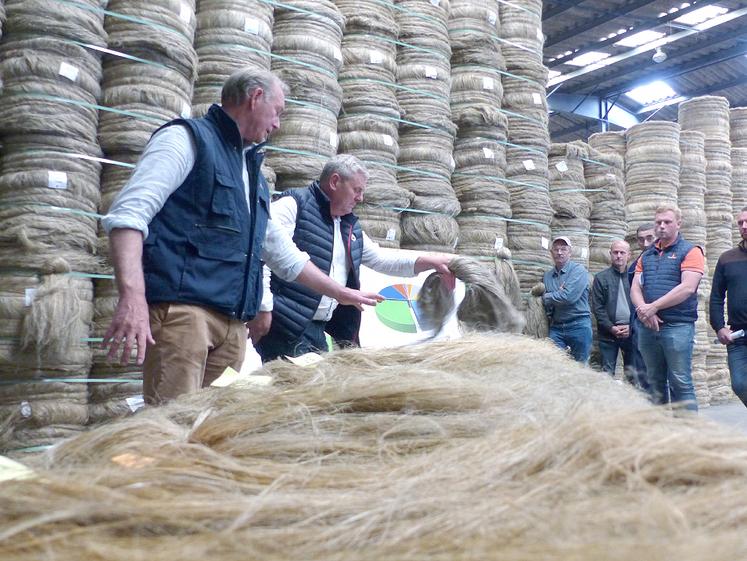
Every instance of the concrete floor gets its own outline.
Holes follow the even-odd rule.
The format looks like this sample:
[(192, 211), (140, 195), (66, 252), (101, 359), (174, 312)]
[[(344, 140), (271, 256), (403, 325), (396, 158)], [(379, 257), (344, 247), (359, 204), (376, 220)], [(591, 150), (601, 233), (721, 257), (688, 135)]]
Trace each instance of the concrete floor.
[(747, 408), (740, 400), (736, 399), (734, 401), (701, 409), (700, 414), (704, 417), (709, 418), (717, 422), (737, 428), (743, 432), (747, 433)]

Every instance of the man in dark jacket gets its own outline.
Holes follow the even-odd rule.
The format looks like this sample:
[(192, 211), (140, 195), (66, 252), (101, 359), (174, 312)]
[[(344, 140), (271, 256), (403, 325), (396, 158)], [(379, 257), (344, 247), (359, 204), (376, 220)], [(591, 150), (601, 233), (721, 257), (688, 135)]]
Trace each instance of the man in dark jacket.
[[(378, 272), (398, 276), (413, 276), (430, 268), (448, 276), (453, 284), (453, 277), (447, 266), (453, 256), (444, 254), (421, 254), (381, 248), (364, 233), (353, 208), (363, 200), (369, 173), (360, 161), (352, 155), (338, 154), (323, 167), (319, 180), (304, 188), (287, 190), (272, 206), (272, 220), (286, 230), (301, 250), (308, 252), (313, 263), (341, 285), (356, 289), (360, 287), (359, 271), (362, 264)], [(340, 303), (335, 298), (323, 297), (296, 282), (289, 281), (265, 271), (265, 295), (260, 314), (268, 317), (269, 331), (265, 337), (255, 333), (252, 338), (263, 361), (285, 356), (295, 357), (310, 352), (324, 351), (327, 347), (325, 332), (330, 334), (335, 342), (341, 345), (357, 345), (361, 317), (360, 310)]]
[[(716, 331), (719, 341), (727, 347), (732, 390), (747, 407), (747, 336), (734, 338), (732, 333), (747, 329), (747, 207), (743, 207), (736, 219), (742, 240), (737, 247), (725, 252), (720, 256), (715, 269), (709, 306), (711, 327)], [(724, 302), (728, 293), (728, 327), (724, 320)]]
[(618, 354), (622, 352), (625, 376), (630, 383), (637, 386), (637, 377), (633, 366), (632, 343), (630, 333), (631, 304), (630, 299), (630, 285), (627, 278), (627, 265), (630, 255), (630, 246), (626, 241), (618, 240), (611, 243), (610, 251), (611, 266), (597, 274), (594, 279), (592, 289), (592, 309), (597, 322), (599, 347), (604, 371), (614, 376)]

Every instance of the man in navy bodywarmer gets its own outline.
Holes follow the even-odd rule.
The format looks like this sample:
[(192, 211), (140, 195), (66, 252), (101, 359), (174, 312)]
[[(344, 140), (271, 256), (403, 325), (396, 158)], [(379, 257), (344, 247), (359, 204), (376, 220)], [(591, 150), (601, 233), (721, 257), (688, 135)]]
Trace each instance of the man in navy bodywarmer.
[(705, 267), (704, 255), (702, 249), (685, 240), (679, 233), (681, 225), (681, 211), (676, 206), (664, 205), (656, 209), (654, 224), (657, 240), (638, 260), (631, 290), (631, 299), (641, 325), (638, 331), (638, 346), (645, 363), (653, 401), (659, 404), (669, 403), (670, 394), (673, 402), (682, 402), (687, 410), (697, 411), (697, 404), (692, 379), (692, 355), (695, 333), (694, 325), (697, 318), (697, 289)]
[[(304, 188), (287, 190), (272, 206), (272, 219), (288, 231), (299, 248), (307, 252), (315, 265), (339, 283), (352, 288), (360, 288), (359, 271), (362, 264), (378, 272), (398, 276), (412, 276), (432, 268), (454, 280), (447, 266), (453, 256), (445, 254), (418, 254), (380, 247), (365, 234), (353, 210), (363, 199), (369, 173), (355, 156), (340, 154), (331, 159), (322, 170), (319, 180)], [(327, 347), (325, 331), (341, 346), (357, 345), (361, 318), (360, 310), (328, 297), (322, 297), (296, 282), (284, 280), (278, 275), (265, 273), (265, 297), (260, 314), (272, 315), (270, 332), (258, 342), (257, 349), (264, 362), (282, 356), (294, 357), (310, 352), (324, 351)], [(270, 300), (268, 284), (273, 295)], [(259, 337), (252, 336), (255, 343)]]
[(266, 137), (278, 127), (288, 87), (270, 72), (244, 68), (231, 75), (223, 86), (220, 106), (214, 104), (203, 118), (172, 120), (154, 133), (128, 183), (119, 194), (102, 223), (110, 236), (111, 255), (120, 299), (103, 343), (111, 343), (109, 358), (114, 358), (121, 344), (123, 365), (128, 362), (132, 349), (137, 348), (137, 364), (143, 364), (143, 387), (145, 402), (155, 404), (209, 385), (229, 366), (240, 370), (246, 347), (246, 323), (250, 330), (262, 328), (256, 318), (262, 296), (262, 261), (268, 264), (280, 278), (298, 283), (350, 305), (374, 304), (380, 297), (340, 285), (321, 272), (269, 217), (270, 192), (260, 170)]
[[(715, 269), (709, 305), (711, 325), (716, 332), (721, 343), (727, 346), (728, 358), (732, 389), (747, 407), (747, 336), (734, 337), (733, 334), (741, 330), (747, 330), (747, 207), (743, 207), (737, 218), (737, 222), (741, 237), (741, 241), (737, 247), (725, 252), (720, 256)], [(728, 293), (728, 327), (724, 320), (724, 302)]]

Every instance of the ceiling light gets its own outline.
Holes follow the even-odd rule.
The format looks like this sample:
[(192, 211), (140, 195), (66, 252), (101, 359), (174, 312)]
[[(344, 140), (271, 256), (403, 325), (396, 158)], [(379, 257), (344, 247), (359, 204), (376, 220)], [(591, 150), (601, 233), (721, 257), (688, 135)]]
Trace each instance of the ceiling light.
[(674, 97), (678, 95), (666, 82), (660, 80), (638, 87), (624, 94), (642, 105), (647, 105)]
[(628, 47), (636, 47), (663, 37), (664, 33), (651, 30), (645, 30), (638, 33), (636, 33), (615, 43), (616, 45)]
[(658, 64), (664, 62), (667, 58), (667, 54), (659, 47), (657, 47), (652, 57), (653, 62)]
[(708, 5), (695, 10), (677, 18), (673, 21), (687, 25), (696, 25), (724, 14), (728, 12), (728, 9), (715, 5)]
[(577, 66), (586, 66), (591, 65), (600, 61), (610, 56), (610, 54), (608, 53), (593, 51), (589, 51), (570, 60), (567, 64)]

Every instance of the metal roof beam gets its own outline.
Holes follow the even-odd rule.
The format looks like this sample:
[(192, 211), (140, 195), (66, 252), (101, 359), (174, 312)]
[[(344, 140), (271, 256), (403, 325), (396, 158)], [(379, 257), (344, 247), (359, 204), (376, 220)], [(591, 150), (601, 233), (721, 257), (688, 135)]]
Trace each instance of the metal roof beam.
[(556, 3), (552, 6), (545, 10), (542, 15), (542, 20), (544, 21), (562, 13), (573, 7), (577, 6), (586, 0), (564, 0)]
[(548, 37), (545, 43), (545, 48), (574, 37), (580, 33), (584, 33), (599, 26), (614, 20), (619, 17), (624, 16), (635, 10), (655, 2), (651, 0), (635, 0), (625, 4), (618, 9), (613, 11), (603, 13), (592, 20), (583, 23), (554, 36)]
[(711, 3), (710, 0), (693, 0), (690, 6), (671, 14), (667, 13), (666, 15), (660, 17), (635, 26), (634, 28), (614, 37), (600, 41), (590, 42), (583, 46), (577, 51), (569, 55), (556, 58), (553, 62), (547, 65), (551, 68), (558, 66), (579, 55), (605, 47), (643, 31), (649, 30), (664, 24)]

